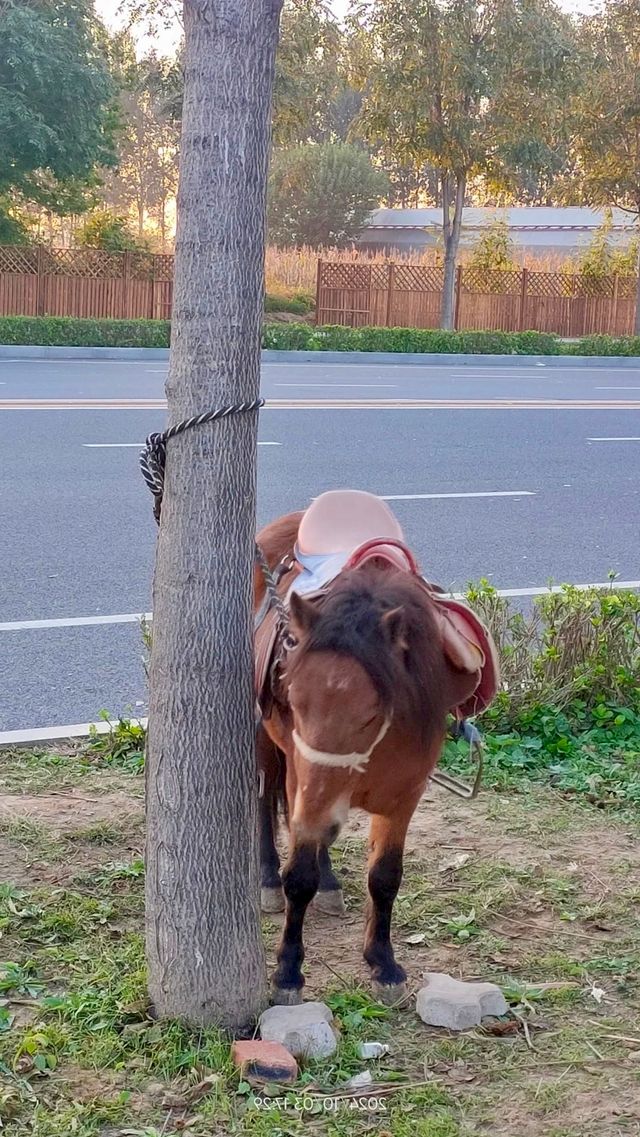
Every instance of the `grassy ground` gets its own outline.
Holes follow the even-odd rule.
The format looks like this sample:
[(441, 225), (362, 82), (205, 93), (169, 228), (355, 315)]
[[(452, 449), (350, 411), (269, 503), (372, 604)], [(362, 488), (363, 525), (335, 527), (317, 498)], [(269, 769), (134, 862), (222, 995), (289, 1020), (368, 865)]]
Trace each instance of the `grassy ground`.
[[(443, 970), (460, 977), (491, 979), (501, 984), (513, 1009), (508, 1019), (456, 1036), (424, 1026), (411, 1009), (388, 1011), (370, 1000), (360, 954), (363, 907), (364, 819), (354, 818), (336, 857), (345, 882), (348, 911), (345, 921), (312, 914), (307, 925), (308, 994), (329, 1000), (341, 1024), (342, 1042), (334, 1059), (304, 1068), (298, 1088), (285, 1099), (259, 1097), (230, 1067), (227, 1042), (214, 1031), (193, 1034), (176, 1024), (157, 1025), (146, 1016), (143, 938), (143, 781), (135, 746), (112, 751), (0, 754), (0, 1014), (0, 1116), (6, 1137), (171, 1137), (184, 1132), (200, 1137), (324, 1134), (328, 1137), (465, 1137), (474, 1133), (509, 1137), (614, 1137), (640, 1134), (640, 852), (638, 822), (616, 802), (593, 804), (531, 781), (521, 793), (505, 782), (470, 805), (435, 793), (424, 800), (411, 828), (404, 885), (396, 907), (395, 941), (415, 991), (427, 970)], [(366, 1068), (371, 1069), (370, 1111), (343, 1089), (346, 1079)], [(360, 1040), (386, 1040), (392, 1052), (379, 1062), (363, 1062), (356, 1054)], [(270, 955), (277, 936), (277, 920), (264, 922)]]

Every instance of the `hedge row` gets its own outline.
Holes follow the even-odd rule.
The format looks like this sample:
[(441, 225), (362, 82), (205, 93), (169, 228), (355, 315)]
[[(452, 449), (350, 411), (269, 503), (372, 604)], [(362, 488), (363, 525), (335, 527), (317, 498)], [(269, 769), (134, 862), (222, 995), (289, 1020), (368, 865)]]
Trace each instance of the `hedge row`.
[[(550, 334), (532, 331), (519, 333), (470, 331), (451, 332), (439, 330), (400, 328), (349, 328), (338, 326), (317, 327), (305, 324), (267, 324), (263, 328), (263, 344), (265, 348), (282, 350), (391, 352), (459, 354), (617, 356), (640, 356), (640, 337), (623, 337), (593, 336), (569, 344)], [(168, 347), (170, 338), (170, 321), (132, 320), (99, 320), (55, 317), (0, 317), (0, 344), (11, 345), (136, 347), (149, 348)]]

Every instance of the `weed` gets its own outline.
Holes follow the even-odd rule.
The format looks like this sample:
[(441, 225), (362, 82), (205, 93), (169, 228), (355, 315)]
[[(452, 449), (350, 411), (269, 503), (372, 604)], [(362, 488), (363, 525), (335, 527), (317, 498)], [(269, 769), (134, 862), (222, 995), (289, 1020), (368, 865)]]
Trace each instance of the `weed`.
[(134, 720), (123, 718), (112, 724), (108, 711), (102, 710), (99, 717), (102, 721), (110, 724), (109, 731), (100, 734), (93, 728), (86, 750), (87, 754), (98, 756), (101, 761), (110, 766), (118, 766), (131, 773), (138, 773), (142, 771), (144, 763), (145, 730), (142, 724)]

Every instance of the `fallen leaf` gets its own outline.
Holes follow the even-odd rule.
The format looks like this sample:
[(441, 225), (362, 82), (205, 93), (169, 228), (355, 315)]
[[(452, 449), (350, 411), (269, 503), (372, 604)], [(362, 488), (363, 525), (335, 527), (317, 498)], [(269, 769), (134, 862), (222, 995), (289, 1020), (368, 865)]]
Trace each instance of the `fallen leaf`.
[(191, 1104), (195, 1103), (205, 1096), (217, 1085), (221, 1082), (221, 1076), (218, 1074), (210, 1074), (200, 1082), (191, 1088), (185, 1095), (186, 1100)]
[(426, 939), (426, 933), (413, 933), (404, 939), (404, 943), (412, 945), (422, 944)]
[(482, 1023), (482, 1032), (489, 1035), (500, 1037), (518, 1033), (520, 1025), (516, 1019), (503, 1020), (497, 1019), (493, 1020), (489, 1019)]
[(605, 991), (601, 988), (594, 985), (590, 990), (589, 993), (599, 1006), (602, 1001), (605, 995)]
[(449, 1071), (447, 1075), (447, 1080), (452, 1083), (469, 1083), (475, 1081), (477, 1077), (476, 1073), (472, 1073), (466, 1065), (462, 1064), (454, 1064)]

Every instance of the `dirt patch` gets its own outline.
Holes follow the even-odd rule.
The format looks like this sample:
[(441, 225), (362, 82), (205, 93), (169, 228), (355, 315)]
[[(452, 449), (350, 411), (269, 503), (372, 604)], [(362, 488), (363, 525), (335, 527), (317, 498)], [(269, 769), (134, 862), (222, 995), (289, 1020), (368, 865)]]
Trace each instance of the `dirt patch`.
[(83, 829), (101, 821), (112, 822), (114, 818), (125, 824), (130, 820), (142, 816), (142, 803), (124, 793), (112, 793), (93, 798), (74, 789), (69, 791), (38, 795), (20, 794), (0, 794), (0, 822), (21, 819), (45, 825), (52, 834), (67, 833), (74, 830)]
[[(492, 979), (530, 1000), (519, 1008), (532, 1024), (529, 1044), (522, 1029), (502, 1038), (473, 1031), (454, 1036), (424, 1027), (411, 1007), (386, 1020), (365, 1023), (366, 1037), (388, 1039), (393, 1055), (379, 1068), (392, 1081), (398, 1076), (449, 1095), (451, 1126), (441, 1130), (450, 1137), (627, 1137), (640, 1132), (640, 1048), (623, 1040), (640, 1036), (640, 931), (637, 904), (640, 893), (640, 847), (634, 827), (541, 790), (533, 796), (485, 793), (476, 803), (463, 803), (440, 791), (429, 791), (415, 815), (408, 838), (405, 877), (395, 912), (394, 946), (415, 993), (428, 971), (444, 971), (461, 978)], [(120, 911), (97, 918), (80, 909), (77, 957), (64, 941), (55, 975), (72, 959), (76, 984), (79, 959), (88, 959), (98, 943), (118, 944), (126, 933), (142, 931), (142, 880), (79, 875), (108, 861), (129, 862), (131, 849), (140, 850), (143, 803), (105, 778), (106, 793), (81, 785), (68, 792), (0, 795), (0, 877), (25, 888), (71, 882), (69, 896), (116, 898)], [(370, 978), (361, 957), (366, 889), (366, 815), (353, 814), (333, 859), (344, 880), (348, 915), (343, 920), (310, 910), (305, 927), (307, 998), (326, 998), (329, 990), (352, 993), (355, 980), (367, 992)], [(38, 1089), (46, 1103), (74, 1101), (90, 1112), (96, 1100), (116, 1105), (123, 1090), (131, 1091), (128, 1122), (99, 1130), (114, 1135), (153, 1124), (160, 1132), (168, 1117), (162, 1092), (152, 1093), (142, 1070), (164, 1038), (146, 1046), (142, 1027), (133, 1056), (122, 1069), (84, 1070), (63, 1061)], [(194, 1137), (227, 1132), (264, 1132), (225, 1125), (210, 1103), (207, 1111), (196, 1103), (188, 1114)], [(198, 1077), (213, 1069), (229, 1092), (221, 1119), (237, 1110), (237, 1084), (212, 1057), (192, 1061)], [(272, 968), (281, 917), (264, 919), (268, 958)], [(346, 1071), (338, 1066), (320, 1077), (339, 1081), (360, 1068), (357, 1064)], [(359, 1137), (365, 1130), (357, 1120), (340, 1130), (341, 1137)], [(430, 1109), (408, 1095), (407, 1106), (419, 1119)], [(46, 977), (51, 947), (44, 945), (39, 965)], [(308, 1128), (322, 1137), (328, 1128), (309, 1119)], [(183, 1042), (179, 1042), (180, 1078), (183, 1074)], [(351, 1061), (348, 1046), (339, 1061)], [(396, 1133), (394, 1119), (385, 1130)]]

